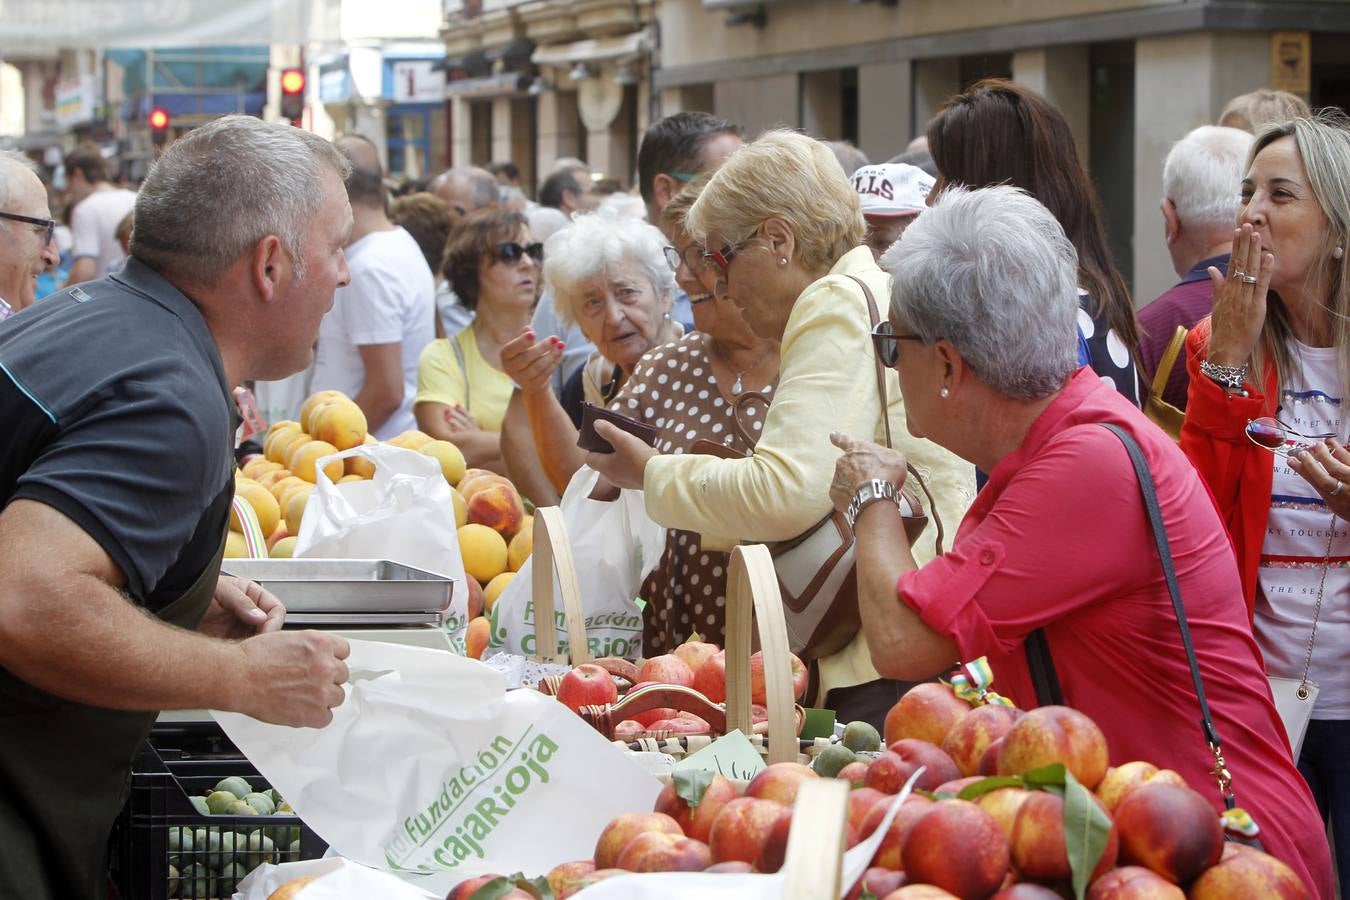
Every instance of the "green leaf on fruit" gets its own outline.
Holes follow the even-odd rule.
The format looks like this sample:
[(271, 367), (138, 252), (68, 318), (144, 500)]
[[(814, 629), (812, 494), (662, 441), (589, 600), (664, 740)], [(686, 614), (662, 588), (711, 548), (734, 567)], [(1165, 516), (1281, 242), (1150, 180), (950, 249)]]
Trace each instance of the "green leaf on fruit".
[(1092, 874), (1099, 862), (1107, 844), (1112, 824), (1108, 815), (1095, 801), (1091, 792), (1066, 771), (1064, 787), (1064, 824), (1065, 844), (1072, 875), (1072, 885), (1076, 899), (1083, 900)]
[(973, 801), (987, 793), (1006, 787), (1022, 787), (1024, 783), (1022, 778), (1015, 776), (991, 776), (966, 786), (956, 796), (961, 800)]
[(697, 808), (713, 779), (714, 773), (705, 769), (689, 768), (675, 771), (672, 779), (676, 794), (686, 802), (691, 809)]
[(512, 875), (497, 878), (480, 887), (470, 896), (469, 900), (498, 900), (515, 890), (522, 890), (539, 900), (555, 900), (555, 896), (545, 877), (529, 879), (522, 873), (516, 873)]
[(1062, 787), (1066, 782), (1067, 771), (1063, 763), (1055, 763), (1043, 767), (1027, 771), (1020, 776), (1024, 784), (1029, 789), (1043, 789), (1051, 787)]

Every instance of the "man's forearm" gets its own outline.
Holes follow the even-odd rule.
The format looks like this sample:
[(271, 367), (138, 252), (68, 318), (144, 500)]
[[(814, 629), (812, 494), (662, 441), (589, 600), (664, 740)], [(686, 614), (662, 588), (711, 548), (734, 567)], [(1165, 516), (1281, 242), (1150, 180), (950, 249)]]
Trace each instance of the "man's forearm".
[(934, 631), (897, 594), (896, 586), (902, 575), (918, 568), (911, 553), (899, 510), (892, 502), (880, 501), (867, 505), (858, 516), (855, 532), (856, 571), (861, 619), (874, 666), (885, 677), (903, 680), (923, 679), (942, 671), (958, 659), (959, 652), (953, 642)]
[(246, 665), (240, 645), (210, 638), (165, 623), (139, 609), (108, 584), (92, 576), (81, 576), (64, 583), (22, 578), (22, 572), (0, 579), (0, 592), (29, 593), (20, 603), (5, 603), (5, 615), (0, 620), (0, 664), (21, 679), (64, 699), (101, 707), (134, 710), (233, 708)]
[(373, 432), (382, 427), (399, 408), (402, 402), (401, 382), (397, 391), (377, 386), (372, 386), (368, 381), (353, 399), (366, 418), (368, 431)]

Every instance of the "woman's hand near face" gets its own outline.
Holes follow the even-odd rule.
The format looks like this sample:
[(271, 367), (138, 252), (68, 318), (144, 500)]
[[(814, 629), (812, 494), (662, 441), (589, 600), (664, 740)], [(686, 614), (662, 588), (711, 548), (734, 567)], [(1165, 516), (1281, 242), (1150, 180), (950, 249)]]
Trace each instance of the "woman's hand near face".
[(561, 363), (565, 344), (556, 335), (537, 342), (534, 332), (527, 328), (518, 336), (501, 347), (500, 358), (502, 369), (520, 388), (523, 394), (535, 394), (550, 389), (550, 378)]
[(1350, 450), (1333, 437), (1314, 445), (1309, 451), (1289, 456), (1290, 467), (1322, 496), (1331, 511), (1343, 520), (1350, 521)]
[(859, 489), (869, 481), (876, 479), (891, 482), (898, 489), (902, 487), (907, 477), (907, 461), (902, 452), (838, 433), (831, 433), (830, 438), (832, 443), (844, 452), (838, 460), (830, 488), (830, 496), (836, 511), (845, 512)]
[[(1260, 235), (1247, 223), (1235, 233), (1228, 274), (1224, 274), (1214, 267), (1208, 269), (1213, 287), (1212, 331), (1209, 346), (1209, 360), (1218, 365), (1240, 366), (1248, 363), (1256, 346), (1266, 315), (1266, 299), (1274, 262), (1273, 254), (1262, 251)], [(1243, 274), (1256, 279), (1253, 283), (1243, 278)]]

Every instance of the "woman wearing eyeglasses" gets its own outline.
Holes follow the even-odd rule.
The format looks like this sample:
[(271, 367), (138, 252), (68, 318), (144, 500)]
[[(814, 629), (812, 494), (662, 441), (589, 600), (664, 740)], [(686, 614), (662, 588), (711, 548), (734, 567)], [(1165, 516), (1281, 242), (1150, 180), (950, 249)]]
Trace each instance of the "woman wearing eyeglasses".
[[(729, 547), (738, 541), (788, 541), (809, 531), (831, 512), (827, 486), (838, 451), (829, 443), (829, 432), (840, 429), (871, 436), (885, 432), (870, 336), (872, 321), (863, 285), (884, 305), (890, 282), (862, 242), (865, 226), (857, 195), (826, 144), (790, 131), (769, 131), (728, 159), (716, 172), (686, 215), (686, 229), (703, 246), (716, 278), (716, 292), (738, 305), (756, 335), (781, 342), (779, 381), (752, 456), (737, 460), (700, 454), (664, 455), (602, 424), (597, 429), (617, 447), (614, 455), (591, 454), (586, 461), (620, 487), (644, 489), (648, 514), (666, 527), (701, 533), (704, 546)], [(820, 658), (821, 697), (845, 721), (864, 718), (879, 725), (904, 688), (878, 678), (864, 641), (856, 633), (841, 649), (833, 648)], [(923, 474), (944, 521), (957, 521), (973, 495), (973, 469), (936, 445), (907, 437), (898, 390), (890, 375), (890, 425), (893, 435)], [(919, 553), (933, 554), (935, 526), (915, 542)]]
[(975, 190), (948, 188), (881, 260), (894, 279), (886, 327), (878, 329), (877, 353), (897, 371), (911, 429), (989, 472), (989, 480), (960, 525), (950, 551), (922, 566), (909, 552), (893, 492), (907, 480), (904, 456), (856, 437), (835, 435), (842, 455), (830, 489), (834, 506), (854, 521), (862, 621), (876, 667), (889, 677), (908, 678), (987, 656), (998, 691), (1024, 709), (1054, 701), (1054, 690), (1038, 691), (1029, 662), (1046, 658), (1030, 650), (1043, 638), (1065, 704), (1091, 716), (1106, 736), (1111, 766), (1140, 758), (1176, 771), (1220, 813), (1223, 801), (1181, 630), (1146, 512), (1141, 483), (1122, 439), (1102, 425), (1113, 425), (1134, 441), (1153, 483), (1196, 660), (1238, 804), (1257, 820), (1264, 849), (1291, 867), (1315, 897), (1333, 897), (1328, 847), (1313, 798), (1293, 765), (1253, 640), (1229, 543), (1208, 492), (1179, 448), (1134, 405), (1077, 360), (1073, 337), (1078, 310), (1076, 253), (1052, 213), (1020, 189), (998, 186)]
[(514, 384), (502, 365), (502, 348), (527, 327), (539, 292), (542, 248), (531, 236), (522, 214), (486, 209), (470, 213), (453, 229), (447, 242), (444, 269), (454, 290), (466, 308), (475, 311), (474, 321), (454, 337), (432, 341), (420, 355), (414, 412), (420, 429), (434, 438), (452, 441), (461, 450), (468, 466), (505, 473), (500, 450), (500, 428)]
[(1211, 269), (1215, 302), (1211, 319), (1199, 323), (1188, 340), (1189, 396), (1181, 443), (1214, 495), (1236, 552), (1246, 604), (1269, 674), (1317, 686), (1299, 763), (1335, 833), (1343, 893), (1350, 890), (1350, 567), (1350, 453), (1346, 452), (1345, 398), (1350, 397), (1350, 246), (1350, 130), (1343, 121), (1298, 119), (1265, 127), (1256, 137), (1243, 183), (1234, 250), (1227, 273)]

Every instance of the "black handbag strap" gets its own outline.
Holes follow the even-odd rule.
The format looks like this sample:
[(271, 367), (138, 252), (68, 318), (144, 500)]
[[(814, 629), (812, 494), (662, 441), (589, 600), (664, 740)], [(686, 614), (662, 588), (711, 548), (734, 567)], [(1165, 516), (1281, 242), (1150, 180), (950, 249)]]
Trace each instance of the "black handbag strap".
[[(1200, 706), (1202, 733), (1216, 760), (1215, 774), (1226, 806), (1231, 809), (1236, 803), (1230, 787), (1231, 777), (1222, 760), (1220, 737), (1212, 717), (1194, 647), (1156, 492), (1156, 487), (1141, 449), (1133, 437), (1118, 426), (1106, 423), (1098, 423), (1114, 434), (1124, 446), (1134, 468), (1189, 665), (1193, 686)], [(1062, 694), (1043, 629), (1039, 629), (1029, 636), (1026, 643), (1026, 652), (1039, 703), (1062, 704)]]

